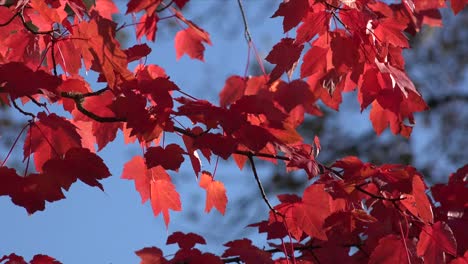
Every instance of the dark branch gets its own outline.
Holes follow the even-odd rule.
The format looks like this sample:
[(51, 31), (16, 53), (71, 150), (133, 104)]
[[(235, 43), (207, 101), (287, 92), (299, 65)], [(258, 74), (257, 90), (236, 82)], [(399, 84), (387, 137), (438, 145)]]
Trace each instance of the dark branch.
[(14, 15), (8, 20), (4, 23), (2, 23), (1, 22), (0, 27), (6, 26), (11, 23), (14, 19), (15, 17), (19, 15), (19, 13), (15, 13), (15, 15)]
[[(171, 6), (174, 2), (174, 0), (171, 0), (169, 3), (160, 9), (157, 9), (156, 12), (158, 12), (158, 13), (163, 11)], [(164, 4), (163, 2), (162, 4)]]
[(371, 193), (362, 188), (362, 186), (367, 184), (368, 183), (363, 183), (365, 184), (357, 185), (355, 186), (356, 190), (357, 190), (363, 193), (368, 195), (373, 198), (377, 199), (384, 200), (392, 202), (400, 201), (406, 199), (405, 197), (393, 198), (389, 198), (382, 196)]
[(267, 197), (264, 189), (257, 173), (257, 172), (253, 158), (254, 154), (252, 153), (248, 155), (247, 155), (249, 159), (253, 173), (259, 189), (261, 193), (263, 199), (271, 211), (276, 215), (281, 215), (277, 210), (273, 208)]
[(431, 98), (427, 100), (427, 104), (431, 110), (432, 109), (437, 108), (454, 101), (459, 101), (463, 102), (468, 103), (468, 95), (464, 94), (466, 95), (447, 95), (442, 97), (436, 98)]
[(12, 103), (14, 107), (15, 108), (21, 113), (24, 115), (29, 116), (31, 116), (33, 118), (37, 117), (33, 114), (29, 112), (25, 111), (18, 106), (15, 101), (16, 100), (11, 100)]
[(244, 25), (244, 31), (245, 37), (249, 45), (250, 45), (251, 41), (252, 43), (252, 38), (250, 33), (248, 24), (245, 13), (243, 5), (242, 0), (237, 0), (242, 17)]

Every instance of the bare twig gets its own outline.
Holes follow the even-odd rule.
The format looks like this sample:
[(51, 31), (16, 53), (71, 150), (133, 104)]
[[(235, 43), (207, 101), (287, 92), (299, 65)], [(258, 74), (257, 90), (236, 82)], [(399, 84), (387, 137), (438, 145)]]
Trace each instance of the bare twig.
[(15, 101), (16, 100), (11, 100), (12, 103), (14, 107), (15, 108), (21, 113), (24, 115), (29, 116), (31, 116), (33, 118), (37, 117), (33, 114), (29, 112), (25, 111), (18, 106)]
[(389, 198), (375, 194), (371, 193), (366, 190), (362, 188), (362, 186), (367, 184), (368, 183), (363, 183), (365, 184), (357, 185), (356, 184), (355, 189), (363, 193), (368, 195), (373, 198), (377, 199), (384, 200), (392, 202), (400, 201), (406, 199), (405, 197), (391, 198)]
[[(169, 3), (160, 9), (157, 9), (156, 12), (158, 12), (158, 13), (163, 11), (171, 6), (174, 2), (174, 0), (171, 0)], [(164, 4), (163, 2), (162, 4)]]
[(245, 37), (247, 41), (250, 44), (252, 42), (252, 38), (250, 33), (248, 24), (245, 13), (243, 5), (242, 0), (237, 0), (242, 17), (244, 25), (244, 31)]
[(253, 173), (259, 189), (261, 193), (263, 199), (271, 211), (276, 215), (282, 215), (275, 209), (273, 207), (269, 201), (266, 195), (265, 191), (257, 173), (257, 172), (253, 158), (254, 154), (249, 154), (251, 155), (247, 155), (249, 159)]

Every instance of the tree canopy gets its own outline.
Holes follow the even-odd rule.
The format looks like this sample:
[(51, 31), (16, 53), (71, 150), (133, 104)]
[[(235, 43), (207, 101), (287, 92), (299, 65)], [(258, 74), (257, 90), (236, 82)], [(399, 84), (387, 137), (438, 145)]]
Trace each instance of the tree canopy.
[[(206, 191), (205, 212), (215, 210), (225, 215), (229, 198), (225, 185), (215, 174), (219, 159), (233, 160), (240, 170), (250, 170), (260, 192), (259, 198), (270, 210), (264, 221), (250, 224), (268, 236), (263, 247), (256, 247), (250, 239), (242, 238), (224, 243), (226, 250), (218, 255), (200, 250), (196, 245), (207, 244), (204, 237), (194, 233), (175, 232), (168, 236), (166, 244), (177, 244), (179, 249), (173, 256), (156, 247), (147, 247), (134, 251), (143, 264), (156, 263), (446, 263), (468, 263), (467, 217), (468, 199), (467, 185), (468, 163), (448, 176), (448, 183), (428, 186), (422, 173), (410, 165), (388, 163), (376, 164), (351, 155), (326, 164), (317, 159), (328, 147), (321, 145), (319, 135), (313, 135), (310, 144), (304, 139), (309, 132), (304, 126), (310, 116), (322, 117), (326, 108), (339, 111), (345, 92), (355, 92), (360, 112), (370, 108), (369, 120), (377, 136), (389, 129), (394, 135), (409, 138), (415, 125), (415, 113), (429, 110), (435, 101), (426, 102), (407, 73), (403, 51), (411, 48), (409, 37), (417, 36), (424, 26), (442, 26), (440, 10), (449, 6), (454, 16), (462, 11), (468, 1), (410, 0), (393, 2), (370, 0), (291, 0), (277, 3), (272, 18), (281, 20), (284, 37), (276, 43), (264, 58), (258, 51), (250, 29), (243, 1), (237, 0), (247, 51), (245, 71), (228, 77), (216, 103), (196, 97), (178, 85), (176, 75), (169, 76), (162, 66), (149, 63), (145, 59), (157, 46), (156, 33), (170, 21), (177, 23), (174, 39), (175, 61), (185, 56), (205, 62), (204, 52), (212, 46), (211, 35), (219, 32), (207, 32), (183, 12), (197, 1), (129, 0), (124, 15), (131, 17), (135, 23), (117, 23), (112, 18), (120, 11), (112, 0), (0, 0), (0, 100), (2, 107), (26, 116), (29, 121), (16, 129), (16, 136), (0, 164), (0, 196), (7, 196), (29, 214), (45, 210), (47, 204), (65, 199), (65, 194), (78, 180), (92, 187), (105, 188), (101, 181), (112, 175), (100, 154), (121, 133), (126, 144), (138, 144), (142, 151), (123, 164), (121, 178), (132, 181), (143, 202), (150, 202), (154, 215), (163, 217), (166, 227), (170, 225), (172, 214), (184, 208), (172, 176), (185, 164), (190, 164), (199, 189)], [(285, 173), (297, 172), (309, 181), (302, 194), (281, 194), (277, 205), (269, 201), (258, 170), (259, 160), (276, 165), (283, 164)], [(1, 257), (0, 263), (61, 263), (45, 252), (40, 252), (29, 261), (14, 253)], [(118, 33), (128, 28), (135, 31), (131, 47), (124, 49)], [(23, 165), (10, 165), (12, 149), (22, 144)], [(252, 57), (259, 68), (259, 75), (248, 75)], [(202, 163), (215, 163), (214, 171), (202, 171)], [(85, 75), (89, 72), (95, 72), (98, 79), (91, 81)], [(35, 105), (37, 111), (26, 110), (25, 105)], [(265, 61), (273, 65), (271, 71), (264, 66)], [(54, 106), (62, 106), (64, 111), (54, 111)]]

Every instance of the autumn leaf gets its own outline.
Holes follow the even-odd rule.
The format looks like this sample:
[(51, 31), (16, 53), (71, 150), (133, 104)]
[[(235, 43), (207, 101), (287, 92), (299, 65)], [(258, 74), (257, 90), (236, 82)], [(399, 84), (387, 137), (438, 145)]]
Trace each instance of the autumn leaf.
[(201, 236), (197, 234), (193, 233), (189, 233), (187, 234), (180, 232), (175, 232), (169, 236), (166, 243), (167, 245), (171, 244), (175, 244), (177, 243), (181, 249), (188, 249), (192, 248), (197, 244), (206, 244), (206, 243), (205, 239)]
[[(403, 239), (395, 235), (389, 235), (380, 239), (377, 247), (375, 248), (370, 257), (369, 264), (383, 264), (406, 263), (411, 263), (418, 260), (416, 260), (413, 252), (415, 251), (414, 244), (409, 240), (403, 237)], [(403, 241), (404, 238), (406, 242)]]
[(456, 256), (457, 249), (457, 245), (455, 240), (454, 235), (450, 227), (444, 222), (439, 221), (432, 225), (433, 226), (428, 225), (424, 226), (421, 232), (419, 237), (419, 241), (417, 245), (417, 256), (424, 256), (425, 263), (431, 264), (442, 263), (444, 262), (444, 254), (447, 253), (453, 256)]
[(175, 39), (176, 59), (179, 60), (186, 53), (190, 58), (199, 60), (204, 61), (204, 52), (205, 48), (203, 44), (204, 43), (211, 45), (209, 34), (203, 31), (197, 29), (197, 28), (190, 27), (180, 31), (176, 34)]
[(283, 38), (280, 42), (275, 45), (265, 59), (269, 62), (276, 65), (270, 74), (270, 80), (267, 82), (270, 84), (280, 78), (283, 73), (287, 72), (292, 69), (293, 65), (298, 61), (304, 46), (300, 45), (294, 43), (294, 39), (290, 38)]
[(155, 147), (151, 147), (146, 150), (145, 157), (146, 162), (148, 169), (159, 165), (163, 167), (164, 169), (177, 171), (184, 160), (184, 157), (181, 155), (186, 152), (178, 145), (174, 144), (170, 144), (164, 148), (159, 146)]
[(205, 212), (210, 212), (214, 206), (221, 214), (225, 214), (226, 207), (228, 200), (226, 194), (226, 190), (223, 183), (219, 181), (214, 180), (212, 175), (209, 172), (203, 171), (199, 181), (199, 186), (206, 190), (207, 195), (206, 199)]
[(169, 210), (178, 211), (182, 210), (179, 193), (176, 191), (175, 187), (171, 181), (165, 177), (161, 177), (161, 175), (153, 175), (153, 179), (151, 181), (151, 204), (153, 211), (154, 215), (157, 216), (162, 212), (166, 226), (167, 228), (170, 220)]
[(244, 239), (240, 240), (236, 240), (227, 243), (223, 245), (229, 248), (225, 250), (222, 256), (223, 257), (239, 256), (241, 260), (248, 264), (255, 264), (260, 263), (269, 264), (273, 264), (273, 261), (271, 259), (271, 253), (266, 252), (260, 249), (253, 245), (249, 239)]
[(135, 253), (141, 260), (140, 264), (162, 264), (167, 263), (167, 260), (164, 258), (163, 253), (159, 248), (155, 247), (148, 247), (135, 251)]
[(279, 16), (284, 16), (283, 24), (283, 28), (284, 32), (288, 31), (299, 24), (303, 17), (307, 14), (309, 6), (308, 0), (291, 0), (287, 2), (282, 2), (279, 7), (273, 15), (272, 18)]

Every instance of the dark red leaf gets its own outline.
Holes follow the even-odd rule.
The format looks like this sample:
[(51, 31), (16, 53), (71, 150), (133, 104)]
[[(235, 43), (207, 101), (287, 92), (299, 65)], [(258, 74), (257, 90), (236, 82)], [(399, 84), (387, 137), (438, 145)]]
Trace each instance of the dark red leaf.
[(270, 84), (280, 78), (283, 73), (287, 72), (292, 69), (294, 64), (298, 61), (304, 46), (294, 43), (294, 39), (290, 38), (283, 38), (280, 42), (275, 45), (265, 59), (269, 62), (276, 65), (270, 74), (270, 80), (267, 82)]
[(299, 24), (302, 19), (307, 13), (309, 8), (309, 4), (308, 0), (291, 0), (286, 2), (282, 2), (279, 7), (273, 15), (272, 17), (282, 16), (284, 17), (283, 24), (283, 28), (285, 33), (291, 29)]
[(163, 148), (159, 146), (157, 147), (152, 147), (148, 148), (144, 156), (145, 156), (146, 163), (148, 168), (155, 167), (159, 165), (163, 167), (164, 169), (178, 171), (181, 165), (184, 160), (183, 154), (185, 154), (185, 152), (179, 145), (175, 144), (171, 144)]
[(166, 244), (175, 244), (177, 243), (181, 249), (189, 249), (193, 248), (196, 244), (206, 244), (206, 242), (204, 238), (199, 235), (194, 233), (190, 233), (186, 234), (181, 232), (175, 232), (169, 236), (167, 240)]

